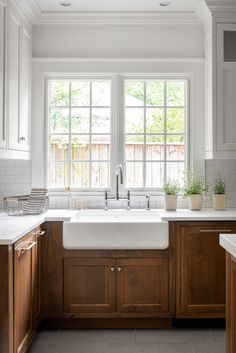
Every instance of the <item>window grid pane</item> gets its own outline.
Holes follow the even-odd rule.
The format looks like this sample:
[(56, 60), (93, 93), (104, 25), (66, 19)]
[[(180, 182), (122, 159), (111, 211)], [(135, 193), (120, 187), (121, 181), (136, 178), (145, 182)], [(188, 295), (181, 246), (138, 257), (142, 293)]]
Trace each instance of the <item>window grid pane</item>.
[[(162, 188), (164, 177), (170, 177), (178, 180), (182, 182), (186, 161), (185, 132), (186, 120), (186, 80), (180, 80), (125, 80), (125, 149), (126, 183), (126, 188)], [(136, 170), (132, 163), (138, 161), (142, 162), (143, 170), (140, 174), (134, 175)], [(144, 151), (140, 154), (140, 144)], [(133, 108), (136, 104), (137, 108)]]
[(111, 80), (82, 80), (64, 81), (51, 80), (49, 84), (49, 138), (50, 142), (49, 155), (49, 187), (62, 189), (69, 186), (75, 189), (106, 188), (110, 188), (110, 163), (111, 133), (110, 129), (111, 121)]

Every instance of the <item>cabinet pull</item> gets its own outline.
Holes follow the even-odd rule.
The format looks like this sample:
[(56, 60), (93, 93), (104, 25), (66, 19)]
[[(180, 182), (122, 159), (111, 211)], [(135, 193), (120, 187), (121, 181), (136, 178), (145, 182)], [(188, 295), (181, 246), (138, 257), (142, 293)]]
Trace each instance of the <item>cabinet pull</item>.
[(16, 250), (18, 254), (18, 258), (19, 257), (24, 253), (28, 251), (34, 247), (37, 243), (35, 242), (28, 243), (28, 245), (26, 248), (24, 243), (24, 246), (17, 248)]
[(232, 232), (232, 230), (228, 229), (214, 229), (216, 230), (212, 229), (206, 230), (208, 229), (204, 230), (200, 230), (200, 233), (214, 233), (212, 232), (220, 233), (225, 233)]
[(112, 266), (110, 269), (111, 272), (114, 272), (115, 271), (115, 267)]
[(117, 269), (118, 272), (121, 272), (123, 270), (121, 269), (123, 268), (119, 267)]

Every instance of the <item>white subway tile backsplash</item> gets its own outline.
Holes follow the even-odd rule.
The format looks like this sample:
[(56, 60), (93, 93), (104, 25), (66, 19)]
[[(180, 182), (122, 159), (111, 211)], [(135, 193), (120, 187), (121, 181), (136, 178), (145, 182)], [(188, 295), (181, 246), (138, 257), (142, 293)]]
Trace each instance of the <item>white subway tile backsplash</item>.
[(3, 207), (3, 198), (7, 196), (11, 196), (29, 194), (31, 187), (31, 162), (27, 160), (28, 161), (22, 160), (0, 160), (0, 209), (4, 208)]
[(206, 172), (206, 184), (209, 188), (207, 195), (210, 199), (210, 201), (208, 200), (206, 204), (212, 207), (212, 186), (218, 174), (223, 177), (224, 177), (226, 185), (227, 201), (227, 207), (236, 207), (236, 160), (206, 160), (205, 166)]

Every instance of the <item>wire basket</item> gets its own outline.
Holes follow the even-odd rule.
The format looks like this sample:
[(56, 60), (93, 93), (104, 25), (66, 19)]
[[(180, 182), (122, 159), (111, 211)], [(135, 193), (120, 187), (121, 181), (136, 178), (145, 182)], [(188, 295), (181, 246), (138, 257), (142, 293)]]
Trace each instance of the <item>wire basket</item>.
[(10, 216), (17, 216), (29, 214), (38, 214), (46, 212), (49, 206), (49, 197), (47, 196), (43, 199), (41, 201), (38, 211), (30, 212), (25, 211), (26, 202), (29, 200), (29, 195), (23, 195), (21, 196), (16, 196), (6, 197), (3, 199), (4, 209), (5, 213), (9, 215)]
[(25, 195), (21, 196), (16, 196), (6, 197), (3, 199), (4, 209), (5, 213), (6, 213), (11, 216), (19, 215), (23, 215), (24, 212), (23, 212), (25, 204), (25, 202), (29, 199), (29, 195)]

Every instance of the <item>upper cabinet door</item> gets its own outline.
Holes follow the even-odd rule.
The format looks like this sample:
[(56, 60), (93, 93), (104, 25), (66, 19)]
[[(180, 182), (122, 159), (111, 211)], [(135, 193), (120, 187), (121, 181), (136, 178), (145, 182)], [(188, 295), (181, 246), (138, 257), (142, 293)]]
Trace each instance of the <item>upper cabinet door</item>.
[(27, 151), (29, 151), (30, 147), (30, 142), (29, 144), (30, 136), (30, 111), (31, 89), (31, 35), (23, 23), (22, 27), (21, 40), (21, 66), (20, 79), (21, 83), (20, 90), (20, 105), (19, 128), (19, 137), (20, 149)]
[(236, 101), (235, 97), (236, 85), (236, 24), (218, 24), (217, 27), (217, 85), (217, 124), (216, 147), (218, 151), (225, 152), (225, 157), (230, 156), (228, 157), (235, 158), (236, 154), (236, 118), (235, 114), (236, 110)]
[(8, 118), (9, 126), (8, 130), (9, 146), (9, 150), (28, 151), (30, 150), (29, 143), (29, 134), (30, 126), (29, 122), (30, 118), (30, 103), (31, 81), (31, 34), (25, 25), (15, 8), (11, 5), (10, 9), (9, 24), (9, 86), (8, 109)]
[(6, 111), (5, 107), (6, 107), (5, 103), (6, 95), (6, 17), (7, 13), (6, 8), (6, 2), (2, 0), (0, 0), (0, 148), (6, 148)]
[(19, 125), (20, 117), (20, 56), (21, 34), (21, 19), (18, 14), (13, 7), (10, 8), (9, 25), (9, 83), (8, 106), (8, 119), (9, 127), (8, 125), (9, 137), (9, 148), (12, 149), (19, 150), (21, 142), (20, 139)]

